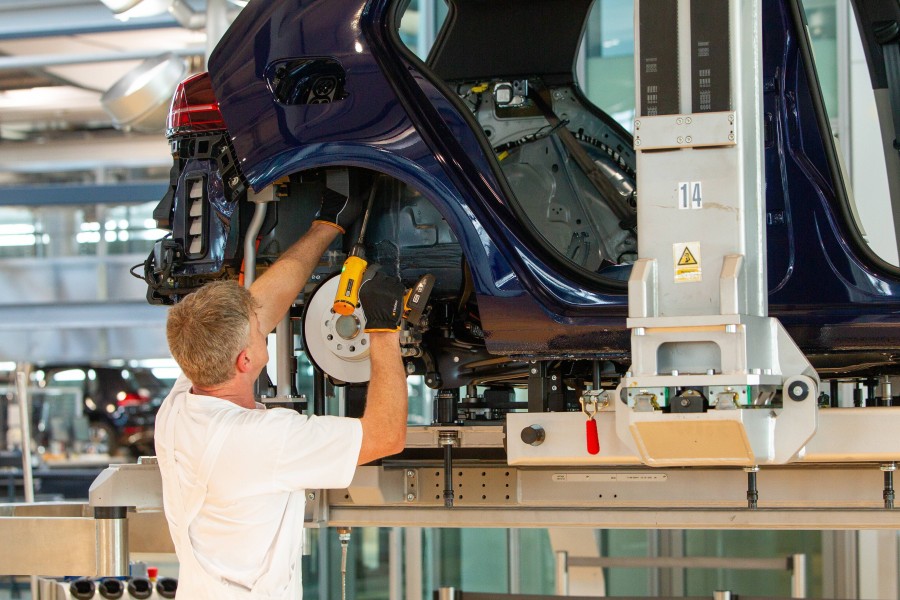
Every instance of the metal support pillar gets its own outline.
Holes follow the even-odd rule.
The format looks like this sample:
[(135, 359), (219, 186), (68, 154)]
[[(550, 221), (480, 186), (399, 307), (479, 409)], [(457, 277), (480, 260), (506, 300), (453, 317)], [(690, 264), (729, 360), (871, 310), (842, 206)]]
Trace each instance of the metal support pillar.
[(568, 555), (566, 551), (557, 551), (555, 555), (556, 557), (556, 588), (555, 586), (556, 595), (563, 596), (568, 595)]
[(521, 562), (520, 543), (520, 530), (516, 529), (509, 529), (507, 533), (508, 569), (508, 589), (511, 594), (515, 594), (520, 592), (520, 582), (521, 578), (520, 567)]
[(533, 362), (530, 369), (528, 383), (528, 412), (560, 412), (566, 409), (566, 390), (562, 380), (562, 375), (558, 369), (551, 369), (547, 362)]
[[(636, 91), (635, 148), (637, 152), (639, 255), (628, 282), (632, 366), (620, 384), (616, 414), (618, 437), (652, 466), (740, 465), (781, 464), (794, 460), (817, 428), (818, 375), (779, 322), (768, 316), (766, 261), (761, 66), (761, 0), (640, 0), (635, 4), (636, 56)], [(778, 388), (786, 390), (781, 406), (772, 403)], [(676, 408), (697, 405), (701, 410), (686, 412)]]
[[(582, 596), (605, 595), (605, 579), (603, 570), (597, 567), (574, 565), (573, 561), (589, 561), (599, 559), (601, 555), (596, 528), (548, 528), (548, 534), (552, 550), (559, 560), (561, 555), (565, 555), (565, 585), (566, 593), (576, 596)], [(557, 562), (558, 568), (562, 566)]]
[(34, 489), (31, 459), (31, 422), (29, 406), (29, 397), (27, 391), (27, 384), (29, 369), (27, 365), (17, 365), (16, 380), (17, 399), (19, 411), (19, 422), (21, 434), (21, 450), (23, 466), (23, 479), (25, 502), (34, 503)]
[(789, 562), (791, 573), (791, 598), (805, 599), (807, 596), (806, 575), (807, 571), (807, 558), (805, 554), (800, 553), (791, 555)]
[(881, 600), (896, 600), (898, 596), (898, 549), (898, 532), (889, 530), (879, 531), (866, 530), (858, 532), (858, 591), (857, 598)]
[(840, 598), (850, 600), (858, 598), (857, 531), (842, 531), (828, 530), (822, 532), (822, 571), (823, 577), (822, 598)]
[(98, 574), (102, 576), (122, 577), (128, 575), (129, 559), (129, 551), (127, 521), (127, 509), (123, 507), (98, 507), (93, 510), (97, 526), (96, 530), (97, 540), (97, 556)]
[(533, 362), (529, 370), (528, 387), (528, 412), (532, 413), (537, 412), (547, 412), (547, 397), (548, 393), (547, 378), (547, 364), (544, 362)]
[(426, 554), (423, 542), (423, 529), (418, 527), (407, 527), (404, 535), (405, 547), (405, 559), (404, 563), (405, 571), (405, 600), (411, 600), (421, 598), (424, 587), (423, 574), (423, 566)]

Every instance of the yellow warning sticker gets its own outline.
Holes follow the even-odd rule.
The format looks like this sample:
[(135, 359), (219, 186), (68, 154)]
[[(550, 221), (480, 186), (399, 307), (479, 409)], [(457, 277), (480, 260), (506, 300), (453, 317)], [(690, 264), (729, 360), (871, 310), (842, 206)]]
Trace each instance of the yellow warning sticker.
[(682, 266), (697, 265), (698, 263), (696, 259), (693, 255), (688, 247), (685, 247), (678, 262), (678, 266)]
[(698, 282), (702, 280), (700, 246), (700, 242), (673, 243), (674, 277), (675, 283), (692, 282)]

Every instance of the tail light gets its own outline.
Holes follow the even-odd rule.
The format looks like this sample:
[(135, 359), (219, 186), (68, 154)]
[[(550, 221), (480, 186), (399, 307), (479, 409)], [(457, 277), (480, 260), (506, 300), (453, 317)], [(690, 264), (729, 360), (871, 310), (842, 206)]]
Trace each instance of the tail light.
[(176, 89), (167, 120), (167, 138), (175, 135), (222, 130), (226, 128), (217, 100), (213, 91), (209, 74), (205, 72), (193, 76), (180, 83)]
[(142, 404), (148, 401), (150, 399), (138, 393), (132, 392), (120, 391), (117, 395), (117, 405), (120, 407), (132, 406)]

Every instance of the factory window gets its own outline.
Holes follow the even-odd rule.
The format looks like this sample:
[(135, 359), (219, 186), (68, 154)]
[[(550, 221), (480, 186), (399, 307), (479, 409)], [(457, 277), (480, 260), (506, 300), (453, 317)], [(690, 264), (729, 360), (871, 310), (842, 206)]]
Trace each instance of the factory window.
[(0, 212), (0, 258), (26, 257), (38, 255), (38, 248), (44, 244), (44, 236), (40, 229), (40, 225), (36, 222), (34, 213), (28, 209), (16, 207), (1, 207)]
[(448, 4), (442, 0), (411, 0), (402, 15), (399, 30), (400, 38), (406, 46), (422, 60), (425, 60), (434, 42), (436, 33), (442, 25), (448, 13)]
[(634, 115), (634, 0), (596, 0), (589, 16), (575, 73), (583, 90), (591, 102), (606, 112), (628, 131), (632, 131)]
[[(795, 554), (803, 554), (807, 565), (806, 580), (806, 598), (823, 598), (822, 533), (809, 531), (684, 531), (684, 551), (687, 556), (735, 558), (735, 567), (741, 558), (753, 559), (766, 558), (786, 558)], [(763, 571), (736, 568), (732, 569), (697, 568), (684, 570), (684, 596), (706, 595), (711, 590), (725, 589), (739, 595), (778, 597), (791, 597), (792, 574), (788, 569)]]
[(887, 91), (882, 84), (877, 96), (874, 91), (856, 18), (849, 3), (835, 0), (804, 0), (806, 22), (821, 93), (834, 139), (834, 147), (847, 189), (850, 211), (864, 240), (875, 254), (892, 265), (899, 265), (895, 221), (900, 213), (893, 205), (900, 205), (900, 165), (897, 154), (891, 147), (893, 133), (884, 138), (878, 120), (884, 121), (891, 109)]
[(820, 85), (829, 116), (833, 120), (840, 117), (840, 108), (838, 100), (838, 14), (835, 0), (805, 0), (804, 9), (807, 21), (808, 30), (814, 53)]
[(157, 229), (151, 214), (157, 202), (150, 202), (141, 204), (69, 206), (13, 207), (0, 207), (0, 258), (36, 257), (41, 258), (51, 258), (80, 255), (148, 253), (154, 242), (167, 232)]

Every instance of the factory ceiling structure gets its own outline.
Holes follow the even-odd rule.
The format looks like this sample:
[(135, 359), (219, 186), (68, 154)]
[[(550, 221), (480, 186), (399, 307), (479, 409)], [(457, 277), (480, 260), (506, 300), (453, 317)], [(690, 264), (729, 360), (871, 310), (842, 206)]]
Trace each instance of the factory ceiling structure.
[[(35, 2), (4, 0), (0, 5), (0, 140), (0, 182), (8, 185), (33, 181), (35, 173), (56, 172), (59, 179), (67, 179), (64, 173), (115, 167), (146, 169), (165, 167), (169, 159), (164, 138), (151, 126), (138, 125), (125, 132), (113, 128), (116, 121), (104, 108), (103, 99), (113, 86), (148, 61), (154, 61), (165, 55), (174, 63), (182, 63), (184, 70), (200, 68), (207, 50), (206, 3), (179, 4), (190, 15), (180, 23), (163, 5), (161, 14), (134, 14), (141, 4), (119, 15), (98, 0), (55, 0)], [(136, 81), (133, 76), (131, 93), (149, 81)], [(223, 11), (234, 10), (234, 4), (222, 2)], [(147, 80), (159, 73), (149, 72)]]

